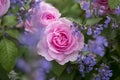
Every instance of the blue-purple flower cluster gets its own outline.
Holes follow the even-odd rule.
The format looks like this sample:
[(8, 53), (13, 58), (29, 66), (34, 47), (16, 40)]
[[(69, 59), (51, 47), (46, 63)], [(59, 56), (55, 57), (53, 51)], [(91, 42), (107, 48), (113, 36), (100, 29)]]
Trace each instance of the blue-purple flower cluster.
[(45, 80), (46, 78), (46, 74), (49, 73), (52, 67), (52, 64), (44, 59), (43, 58), (38, 60), (36, 60), (36, 58), (34, 63), (30, 62), (27, 62), (23, 59), (21, 58), (17, 60), (16, 67), (23, 72), (27, 74), (29, 74), (29, 76), (32, 76), (28, 78), (31, 80)]
[(100, 67), (100, 68), (97, 69), (98, 73), (99, 74), (95, 75), (96, 76), (92, 79), (95, 80), (110, 80), (110, 77), (112, 77), (112, 70), (110, 70), (109, 66), (105, 65), (107, 64), (102, 63)]
[(89, 40), (88, 44), (89, 46), (89, 51), (102, 57), (104, 56), (105, 52), (105, 47), (109, 46), (108, 45), (108, 43), (105, 37), (101, 36), (96, 37), (96, 40), (92, 41), (94, 40)]
[(19, 7), (23, 7), (23, 3), (27, 3), (27, 0), (11, 0), (11, 8), (13, 8), (14, 10), (16, 3)]
[(90, 54), (92, 55), (88, 55), (86, 56), (82, 55), (82, 53), (80, 53), (80, 55), (78, 57), (79, 70), (83, 78), (84, 76), (85, 78), (85, 73), (88, 73), (93, 70), (93, 68), (96, 64), (96, 60), (94, 56), (95, 55)]

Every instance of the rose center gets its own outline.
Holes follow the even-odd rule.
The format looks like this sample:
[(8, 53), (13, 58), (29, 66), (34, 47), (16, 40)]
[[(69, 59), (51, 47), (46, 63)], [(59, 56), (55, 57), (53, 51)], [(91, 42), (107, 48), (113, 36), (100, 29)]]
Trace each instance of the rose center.
[(67, 46), (68, 40), (68, 39), (65, 33), (58, 33), (56, 34), (55, 35), (55, 36), (53, 40), (53, 42), (56, 46), (63, 47)]
[(47, 14), (49, 15), (46, 15), (46, 19), (48, 20), (56, 18), (51, 14)]

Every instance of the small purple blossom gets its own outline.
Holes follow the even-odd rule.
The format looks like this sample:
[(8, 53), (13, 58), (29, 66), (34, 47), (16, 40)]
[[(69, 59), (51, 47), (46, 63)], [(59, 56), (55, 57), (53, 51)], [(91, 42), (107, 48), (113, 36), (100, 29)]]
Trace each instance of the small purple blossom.
[(30, 65), (26, 62), (25, 61), (25, 60), (20, 58), (20, 59), (17, 60), (16, 67), (26, 73), (29, 73), (31, 70)]
[(108, 46), (108, 43), (106, 38), (101, 36), (100, 36), (96, 38), (96, 42), (98, 45), (102, 45), (106, 47)]
[(21, 35), (20, 39), (19, 39), (21, 43), (26, 45), (30, 47), (32, 47), (36, 46), (38, 41), (39, 41), (39, 36), (35, 34), (32, 34), (28, 32), (26, 32), (22, 35)]
[(105, 52), (105, 47), (109, 46), (108, 45), (106, 38), (105, 38), (101, 36), (97, 36), (96, 39), (97, 40), (91, 41), (93, 40), (89, 40), (88, 45), (89, 43), (89, 48), (90, 52), (91, 52), (98, 55), (102, 57), (102, 55), (103, 57), (105, 53), (104, 50)]
[(110, 77), (112, 77), (112, 69), (111, 71), (108, 65), (107, 67), (107, 65), (103, 63), (104, 64), (101, 64), (100, 68), (97, 69), (98, 73), (96, 77), (93, 78), (93, 80), (110, 80)]
[(87, 35), (92, 35), (92, 29), (90, 28), (88, 28), (87, 33)]
[(11, 0), (11, 8), (13, 8), (13, 10), (16, 6), (16, 3), (19, 7), (23, 7), (23, 4), (27, 2), (24, 0)]
[(84, 48), (82, 50), (83, 52), (87, 52), (88, 50), (88, 44), (84, 44)]
[(43, 69), (39, 68), (40, 69), (36, 69), (33, 73), (32, 78), (31, 80), (46, 80), (46, 75)]
[(83, 4), (83, 8), (81, 9), (85, 10), (88, 10), (89, 8), (89, 4), (90, 3), (86, 2)]
[(91, 11), (90, 10), (86, 10), (86, 18), (90, 18), (91, 16)]
[(48, 61), (41, 57), (38, 57), (41, 59), (35, 59), (34, 62), (33, 62), (30, 64), (32, 71), (30, 75), (31, 77), (30, 76), (31, 79), (29, 80), (46, 80), (46, 76), (50, 71), (52, 69), (52, 65), (51, 62)]
[(89, 55), (85, 56), (80, 55), (79, 57), (78, 55), (78, 58), (79, 70), (82, 75), (82, 77), (85, 77), (85, 73), (88, 73), (93, 70), (93, 68), (96, 64), (96, 60), (94, 56), (93, 55)]
[(115, 11), (115, 15), (116, 14), (120, 15), (120, 6), (118, 6)]
[(42, 67), (44, 69), (46, 73), (49, 73), (52, 67), (52, 66), (51, 62), (48, 61), (44, 59), (41, 59), (40, 62), (41, 69)]

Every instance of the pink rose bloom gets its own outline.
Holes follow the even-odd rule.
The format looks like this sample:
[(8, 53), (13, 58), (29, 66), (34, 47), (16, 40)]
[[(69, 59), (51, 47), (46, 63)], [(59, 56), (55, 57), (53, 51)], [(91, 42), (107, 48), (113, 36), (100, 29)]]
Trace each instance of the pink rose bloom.
[(46, 58), (48, 61), (55, 60), (60, 64), (63, 65), (69, 61), (75, 61), (77, 58), (79, 51), (83, 48), (84, 42), (84, 38), (82, 34), (78, 31), (79, 32), (75, 32), (75, 28), (69, 26), (73, 23), (65, 18), (61, 18), (60, 20), (56, 21), (55, 21), (46, 27), (44, 34), (42, 38), (39, 42), (37, 46), (38, 54)]
[(0, 17), (4, 15), (8, 10), (10, 6), (10, 0), (0, 0)]
[(111, 10), (108, 3), (108, 0), (94, 0), (93, 3), (93, 5), (94, 7), (99, 9), (102, 10), (103, 14), (110, 13), (114, 13), (114, 10)]
[(27, 19), (25, 25), (26, 23), (25, 28), (27, 31), (30, 31), (36, 27), (36, 28), (39, 27), (45, 27), (51, 23), (57, 20), (58, 20), (61, 15), (57, 9), (50, 4), (47, 3), (43, 1), (42, 2), (41, 1), (39, 5), (36, 5), (40, 8), (34, 8), (29, 10), (32, 11), (31, 19), (29, 22)]

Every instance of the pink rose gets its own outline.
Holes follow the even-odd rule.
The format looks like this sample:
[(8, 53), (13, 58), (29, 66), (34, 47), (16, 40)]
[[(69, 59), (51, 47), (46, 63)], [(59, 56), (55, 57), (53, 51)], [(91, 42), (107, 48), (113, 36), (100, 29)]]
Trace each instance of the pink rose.
[(10, 6), (10, 0), (0, 0), (0, 17), (4, 15), (8, 10)]
[(43, 37), (39, 42), (37, 46), (38, 54), (46, 58), (48, 61), (55, 60), (60, 64), (63, 65), (69, 61), (75, 61), (77, 58), (79, 51), (83, 48), (84, 42), (84, 38), (82, 34), (78, 31), (79, 32), (75, 32), (75, 29), (72, 27), (69, 26), (73, 23), (65, 18), (61, 18), (61, 19), (52, 23), (46, 27)]
[(41, 25), (46, 26), (50, 23), (57, 20), (57, 18), (58, 20), (61, 15), (57, 9), (51, 5), (47, 3), (43, 2), (41, 2), (40, 5), (40, 9), (36, 15), (38, 16), (36, 17), (38, 21), (38, 23), (39, 21)]
[[(61, 15), (57, 9), (51, 5), (43, 1), (42, 2), (41, 1), (39, 5), (36, 5), (40, 7), (38, 8), (34, 8), (29, 10), (32, 12), (31, 17), (31, 19), (29, 23), (27, 20), (25, 24), (28, 24), (26, 25), (25, 26), (27, 27), (25, 27), (28, 32), (30, 29), (30, 32), (32, 28), (33, 29), (35, 27), (45, 27), (51, 23), (57, 20), (58, 20)], [(26, 26), (28, 25), (30, 26)]]
[(96, 9), (97, 8), (102, 11), (103, 14), (110, 13), (114, 13), (114, 10), (111, 10), (108, 3), (108, 0), (94, 0), (93, 5)]

